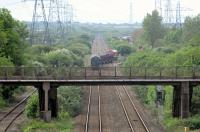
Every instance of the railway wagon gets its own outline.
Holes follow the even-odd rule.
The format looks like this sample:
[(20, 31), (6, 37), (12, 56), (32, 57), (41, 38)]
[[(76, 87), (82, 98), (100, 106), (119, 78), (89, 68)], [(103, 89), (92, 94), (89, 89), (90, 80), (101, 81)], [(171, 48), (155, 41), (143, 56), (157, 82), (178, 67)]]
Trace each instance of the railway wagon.
[(91, 61), (91, 65), (92, 69), (97, 69), (104, 64), (113, 63), (113, 62), (118, 55), (118, 52), (115, 50), (108, 50), (105, 54), (99, 55), (95, 55), (97, 54), (92, 55), (90, 59)]
[(114, 56), (113, 55), (108, 53), (108, 54), (102, 55), (100, 56), (101, 60), (101, 63), (104, 64), (112, 63), (114, 59)]
[(118, 55), (118, 51), (113, 49), (109, 49), (108, 52), (109, 54), (113, 55), (115, 61), (116, 60), (117, 60)]

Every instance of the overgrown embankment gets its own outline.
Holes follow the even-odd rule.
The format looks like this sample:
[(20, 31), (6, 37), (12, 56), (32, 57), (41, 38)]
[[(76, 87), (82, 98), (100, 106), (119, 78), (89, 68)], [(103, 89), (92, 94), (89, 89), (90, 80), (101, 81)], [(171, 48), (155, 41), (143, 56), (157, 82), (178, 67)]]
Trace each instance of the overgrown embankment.
[[(153, 11), (152, 14), (148, 14), (145, 18), (143, 24), (143, 28), (138, 30), (133, 33), (133, 37), (134, 39), (131, 45), (137, 51), (125, 57), (125, 61), (123, 61), (123, 65), (127, 67), (133, 66), (134, 67), (145, 67), (149, 68), (154, 67), (161, 67), (190, 66), (200, 66), (200, 43), (199, 38), (200, 32), (200, 28), (196, 28), (200, 26), (200, 15), (192, 18), (190, 17), (186, 18), (182, 28), (167, 27), (162, 23), (162, 19), (156, 11)], [(163, 86), (165, 93), (164, 103), (163, 105), (164, 109), (162, 113), (161, 113), (163, 118), (159, 120), (165, 125), (167, 131), (179, 131), (183, 129), (183, 127), (188, 127), (193, 130), (196, 129), (200, 129), (200, 119), (199, 121), (200, 115), (199, 116), (200, 109), (199, 105), (200, 95), (199, 86), (193, 88), (192, 101), (190, 113), (190, 118), (186, 119), (182, 119), (172, 118), (172, 108), (173, 90), (173, 86)], [(138, 95), (141, 100), (147, 107), (151, 108), (154, 114), (158, 115), (159, 113), (155, 103), (157, 98), (156, 91), (156, 86), (137, 86), (136, 91)], [(150, 68), (148, 72), (153, 72)]]
[[(32, 47), (27, 47), (25, 55), (26, 57), (26, 65), (31, 66), (43, 67), (44, 66), (50, 66), (59, 68), (60, 67), (69, 67), (84, 66), (84, 59), (90, 54), (91, 42), (91, 37), (86, 34), (81, 34), (80, 30), (76, 35), (69, 38), (67, 42), (62, 44), (50, 45), (39, 45), (41, 44), (30, 46)], [(81, 104), (83, 94), (81, 87), (73, 86), (62, 86), (58, 88), (58, 95), (59, 115), (57, 119), (53, 119), (50, 123), (46, 123), (39, 119), (38, 102), (38, 95), (33, 96), (29, 101), (26, 110), (26, 114), (28, 118), (28, 121), (24, 123), (21, 128), (23, 132), (24, 131), (72, 131), (73, 127), (73, 117), (78, 115), (82, 107), (82, 102)]]

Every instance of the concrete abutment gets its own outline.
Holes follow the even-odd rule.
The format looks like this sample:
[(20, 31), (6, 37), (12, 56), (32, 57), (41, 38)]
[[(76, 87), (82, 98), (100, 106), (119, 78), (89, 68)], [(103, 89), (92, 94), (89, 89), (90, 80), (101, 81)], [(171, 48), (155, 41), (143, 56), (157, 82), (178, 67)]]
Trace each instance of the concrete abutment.
[(173, 106), (172, 111), (173, 117), (176, 117), (185, 118), (189, 117), (190, 110), (191, 98), (192, 95), (191, 94), (192, 91), (190, 90), (194, 87), (192, 86), (191, 86), (189, 82), (182, 82), (178, 85), (174, 85), (173, 100)]
[(39, 99), (39, 103), (40, 117), (46, 121), (50, 121), (52, 116), (53, 117), (56, 118), (57, 116), (58, 111), (57, 94), (57, 87), (51, 86), (52, 85), (48, 82), (44, 82), (43, 84), (42, 82), (42, 85), (37, 86), (38, 90)]

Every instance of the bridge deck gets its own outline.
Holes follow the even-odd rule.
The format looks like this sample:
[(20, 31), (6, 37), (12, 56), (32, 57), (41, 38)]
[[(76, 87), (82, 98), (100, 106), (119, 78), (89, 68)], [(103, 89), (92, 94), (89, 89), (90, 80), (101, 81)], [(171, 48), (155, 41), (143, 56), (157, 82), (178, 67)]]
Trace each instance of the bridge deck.
[[(180, 82), (187, 81), (193, 83), (200, 83), (200, 67), (189, 66), (187, 67), (152, 67), (148, 68), (144, 67), (102, 67), (98, 69), (95, 69), (91, 67), (62, 67), (58, 68), (52, 67), (0, 67), (0, 83), (15, 84), (29, 84), (43, 82), (47, 82), (65, 84), (65, 85), (70, 84), (76, 85), (83, 84), (99, 84), (97, 85), (106, 84), (134, 84), (175, 84)], [(118, 73), (117, 71), (122, 71), (123, 74)]]

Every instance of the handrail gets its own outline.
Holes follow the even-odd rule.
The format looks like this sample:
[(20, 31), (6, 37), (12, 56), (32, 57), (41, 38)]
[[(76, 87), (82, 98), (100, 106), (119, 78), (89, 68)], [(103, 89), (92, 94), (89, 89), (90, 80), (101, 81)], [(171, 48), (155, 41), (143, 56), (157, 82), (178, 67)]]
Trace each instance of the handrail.
[[(87, 79), (91, 77), (102, 78), (119, 78), (123, 76), (123, 77), (130, 78), (135, 78), (139, 77), (145, 79), (158, 78), (156, 79), (169, 78), (175, 79), (184, 78), (188, 78), (192, 79), (196, 78), (200, 78), (200, 66), (196, 66), (192, 65), (194, 66), (187, 66), (161, 67), (154, 66), (150, 67), (142, 66), (144, 67), (101, 67), (97, 68), (91, 67), (47, 67), (49, 66), (41, 67), (28, 67), (24, 66), (18, 67), (0, 67), (0, 80), (11, 79), (19, 79), (24, 80), (32, 78), (33, 79), (47, 78), (56, 79), (77, 79), (75, 78)], [(115, 70), (119, 69), (125, 74), (121, 75), (117, 74)], [(108, 71), (112, 73), (112, 74), (107, 75)]]

